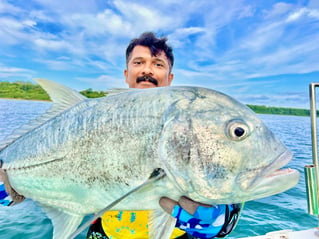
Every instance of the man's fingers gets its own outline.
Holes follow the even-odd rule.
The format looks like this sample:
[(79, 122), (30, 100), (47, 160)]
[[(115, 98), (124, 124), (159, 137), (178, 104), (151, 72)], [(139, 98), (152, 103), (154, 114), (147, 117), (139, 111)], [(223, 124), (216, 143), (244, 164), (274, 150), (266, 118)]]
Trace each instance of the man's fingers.
[(7, 176), (6, 172), (2, 169), (0, 167), (0, 180), (1, 182), (5, 182), (7, 180)]
[(209, 205), (201, 203), (191, 200), (191, 199), (184, 196), (181, 196), (178, 202), (181, 207), (185, 210), (192, 215), (194, 214), (198, 207), (198, 206), (211, 207), (211, 205)]
[(168, 213), (171, 214), (173, 211), (174, 206), (178, 204), (178, 202), (167, 197), (161, 197), (159, 201), (160, 206)]
[(186, 211), (192, 215), (193, 215), (197, 208), (199, 204), (199, 203), (196, 202), (186, 197), (182, 196), (182, 198), (181, 196), (178, 202), (181, 207)]
[(197, 209), (199, 207), (197, 206), (211, 207), (211, 205), (203, 204), (192, 200), (184, 196), (181, 196), (178, 202), (167, 197), (162, 197), (159, 202), (160, 206), (168, 213), (171, 214), (173, 211), (173, 209), (177, 204), (190, 214), (193, 215)]

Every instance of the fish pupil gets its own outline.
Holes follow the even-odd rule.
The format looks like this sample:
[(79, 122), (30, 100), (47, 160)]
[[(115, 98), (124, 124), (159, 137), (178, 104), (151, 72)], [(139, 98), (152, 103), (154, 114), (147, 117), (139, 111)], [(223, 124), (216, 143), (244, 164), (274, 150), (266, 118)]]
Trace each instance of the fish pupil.
[(237, 127), (234, 132), (237, 137), (240, 137), (244, 135), (245, 131), (243, 128), (239, 127)]

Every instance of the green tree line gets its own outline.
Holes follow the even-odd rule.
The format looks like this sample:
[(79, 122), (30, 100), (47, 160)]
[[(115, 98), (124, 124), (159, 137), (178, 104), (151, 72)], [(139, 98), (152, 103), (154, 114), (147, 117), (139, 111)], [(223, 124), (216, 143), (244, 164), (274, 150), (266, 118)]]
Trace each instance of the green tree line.
[[(0, 98), (20, 99), (35, 100), (50, 100), (48, 94), (38, 85), (33, 84), (29, 82), (0, 82)], [(257, 113), (262, 114), (273, 114), (286, 115), (305, 116), (309, 116), (311, 112), (307, 109), (288, 108), (278, 107), (273, 107), (256, 105), (252, 105), (248, 104), (247, 106)], [(81, 94), (89, 98), (95, 98), (102, 97), (106, 95), (106, 93), (102, 91), (95, 91), (90, 88), (86, 90), (80, 91)]]
[(0, 82), (0, 98), (24, 99), (31, 100), (50, 100), (50, 99), (48, 95), (39, 85), (35, 85), (31, 83), (27, 82), (12, 82), (14, 83), (8, 82)]
[[(50, 99), (49, 95), (37, 84), (33, 84), (29, 82), (0, 82), (0, 98), (20, 99), (33, 100), (45, 100), (49, 101)], [(106, 93), (102, 91), (93, 91), (90, 87), (89, 89), (81, 91), (80, 93), (85, 96), (89, 98), (93, 98), (102, 97), (106, 95)]]
[(305, 116), (310, 116), (310, 110), (306, 109), (292, 108), (274, 107), (259, 105), (252, 105), (248, 104), (247, 106), (253, 110), (255, 112), (261, 114), (271, 114), (286, 115)]

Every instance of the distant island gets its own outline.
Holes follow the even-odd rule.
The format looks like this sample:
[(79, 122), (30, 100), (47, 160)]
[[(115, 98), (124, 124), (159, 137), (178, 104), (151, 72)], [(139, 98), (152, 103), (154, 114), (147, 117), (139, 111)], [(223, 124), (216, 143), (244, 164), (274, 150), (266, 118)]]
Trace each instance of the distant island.
[[(17, 99), (35, 100), (39, 100), (50, 101), (50, 97), (48, 95), (39, 85), (28, 82), (0, 82), (0, 98)], [(259, 114), (272, 114), (283, 115), (306, 116), (310, 116), (310, 110), (306, 109), (291, 108), (275, 107), (259, 105), (254, 105), (248, 104), (246, 105), (255, 112)], [(105, 96), (107, 92), (99, 91), (95, 91), (90, 88), (79, 92), (83, 95), (89, 98), (96, 98)]]

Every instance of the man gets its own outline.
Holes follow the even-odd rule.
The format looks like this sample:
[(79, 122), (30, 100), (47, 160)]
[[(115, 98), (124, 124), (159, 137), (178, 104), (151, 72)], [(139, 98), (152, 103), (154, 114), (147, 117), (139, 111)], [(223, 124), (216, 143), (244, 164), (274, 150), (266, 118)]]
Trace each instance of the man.
[[(186, 239), (193, 238), (205, 238), (224, 237), (235, 227), (240, 209), (240, 205), (221, 205), (217, 206), (205, 205), (191, 200), (182, 196), (178, 202), (163, 196), (159, 203), (163, 209), (177, 219), (176, 228), (170, 238)], [(138, 88), (143, 89), (148, 88), (170, 86), (174, 77), (172, 70), (174, 59), (172, 48), (166, 44), (167, 38), (156, 38), (153, 33), (148, 32), (143, 34), (138, 38), (131, 41), (126, 50), (126, 63), (127, 67), (124, 71), (125, 80), (130, 88)], [(152, 212), (146, 211), (108, 211), (91, 226), (87, 235), (87, 239), (106, 238), (141, 239), (148, 238), (148, 215)]]

